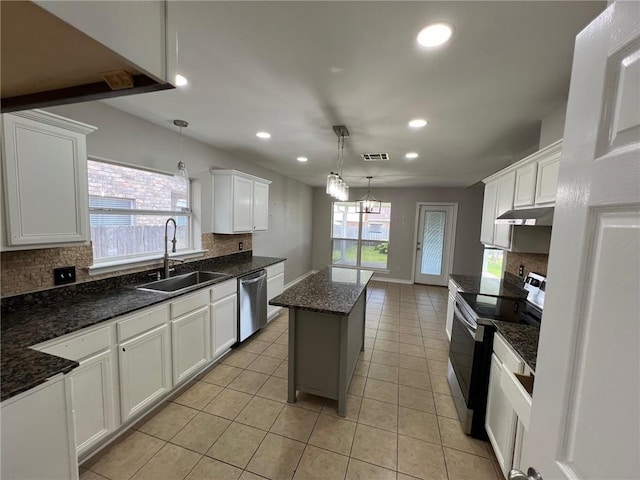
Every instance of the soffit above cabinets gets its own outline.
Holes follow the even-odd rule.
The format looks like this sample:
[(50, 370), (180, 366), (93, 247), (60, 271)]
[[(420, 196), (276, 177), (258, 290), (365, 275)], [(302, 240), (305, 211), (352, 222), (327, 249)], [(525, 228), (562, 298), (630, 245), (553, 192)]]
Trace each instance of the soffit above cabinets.
[[(30, 1), (2, 1), (0, 5), (1, 29), (1, 54), (2, 63), (0, 89), (3, 112), (28, 109), (132, 94), (172, 87), (168, 84), (162, 85), (142, 72), (133, 64), (92, 38)], [(133, 88), (121, 90), (111, 90), (100, 73), (123, 70), (133, 77)]]

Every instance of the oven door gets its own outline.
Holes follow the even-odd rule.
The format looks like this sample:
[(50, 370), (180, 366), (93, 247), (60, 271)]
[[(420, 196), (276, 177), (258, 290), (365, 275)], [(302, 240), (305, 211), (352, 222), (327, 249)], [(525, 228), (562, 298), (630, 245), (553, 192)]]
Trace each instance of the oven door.
[(476, 344), (475, 338), (477, 334), (465, 320), (463, 315), (456, 305), (452, 327), (451, 340), (449, 352), (449, 357), (456, 379), (464, 398), (467, 407), (471, 408), (471, 400), (472, 373), (474, 361), (474, 355)]

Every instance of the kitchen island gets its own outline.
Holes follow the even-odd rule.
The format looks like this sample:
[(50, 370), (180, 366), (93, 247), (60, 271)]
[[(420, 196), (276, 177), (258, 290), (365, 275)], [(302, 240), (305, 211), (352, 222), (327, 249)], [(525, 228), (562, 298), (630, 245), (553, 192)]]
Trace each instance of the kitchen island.
[(337, 400), (337, 415), (346, 416), (346, 396), (356, 365), (359, 352), (363, 350), (366, 308), (366, 288), (374, 272), (329, 266), (317, 273), (308, 277), (271, 300), (269, 304), (289, 308), (288, 402), (295, 403), (298, 391)]

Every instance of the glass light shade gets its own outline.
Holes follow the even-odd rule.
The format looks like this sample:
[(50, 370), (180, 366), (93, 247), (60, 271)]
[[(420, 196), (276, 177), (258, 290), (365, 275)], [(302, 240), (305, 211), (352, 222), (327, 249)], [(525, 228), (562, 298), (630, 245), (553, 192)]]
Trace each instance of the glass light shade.
[(349, 197), (349, 186), (345, 184), (343, 195), (343, 197), (342, 201), (348, 201)]
[(327, 176), (326, 190), (326, 194), (332, 195), (335, 188), (335, 184), (337, 180), (337, 175), (332, 172)]
[(174, 172), (174, 176), (177, 177), (181, 178), (188, 179), (188, 172), (184, 163), (185, 162), (179, 161), (177, 165), (176, 171)]

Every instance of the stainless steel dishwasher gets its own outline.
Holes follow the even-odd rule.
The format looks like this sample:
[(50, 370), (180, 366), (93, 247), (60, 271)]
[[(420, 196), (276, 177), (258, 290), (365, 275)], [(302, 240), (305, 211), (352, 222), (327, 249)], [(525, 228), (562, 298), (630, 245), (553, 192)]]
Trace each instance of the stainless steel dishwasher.
[(241, 342), (266, 325), (267, 321), (267, 273), (264, 269), (257, 272), (238, 278), (238, 341)]

